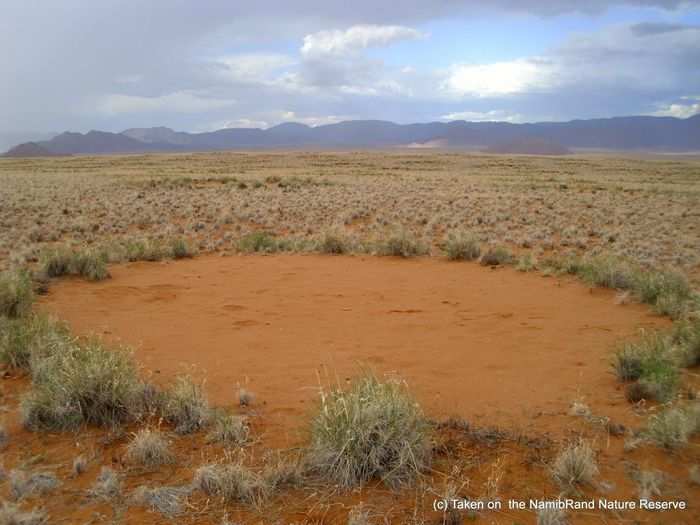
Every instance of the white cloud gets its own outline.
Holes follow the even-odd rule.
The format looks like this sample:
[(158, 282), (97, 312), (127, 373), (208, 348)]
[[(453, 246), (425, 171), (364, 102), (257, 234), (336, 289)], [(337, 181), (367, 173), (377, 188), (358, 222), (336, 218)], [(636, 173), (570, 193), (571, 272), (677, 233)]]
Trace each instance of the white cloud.
[(343, 116), (335, 115), (315, 116), (311, 115), (303, 116), (299, 116), (293, 111), (284, 111), (279, 114), (279, 117), (276, 123), (289, 122), (293, 122), (302, 123), (313, 127), (322, 125), (333, 124), (344, 121), (353, 119), (353, 116)]
[(550, 78), (550, 73), (545, 65), (534, 60), (517, 60), (506, 62), (497, 62), (488, 64), (476, 65), (461, 64), (452, 66), (442, 87), (448, 93), (459, 96), (491, 97), (511, 95), (546, 86)]
[(676, 103), (659, 105), (658, 110), (652, 113), (653, 116), (667, 116), (679, 118), (688, 118), (700, 113), (700, 96), (685, 96), (680, 99), (690, 101), (690, 103)]
[(373, 47), (385, 46), (398, 41), (424, 38), (424, 34), (412, 28), (392, 25), (357, 25), (344, 30), (326, 30), (311, 34), (305, 36), (301, 50), (302, 56), (312, 59), (333, 56), (340, 56), (354, 53), (361, 50)]
[(439, 119), (448, 121), (463, 120), (473, 122), (522, 122), (522, 115), (510, 113), (502, 110), (491, 110), (486, 112), (470, 111), (453, 112), (442, 116)]
[(115, 94), (106, 95), (100, 98), (97, 103), (98, 112), (109, 115), (132, 113), (166, 112), (179, 113), (196, 113), (229, 107), (237, 103), (232, 99), (221, 99), (204, 97), (192, 91), (183, 90), (155, 97)]
[(227, 79), (236, 82), (245, 82), (249, 83), (266, 82), (269, 80), (271, 75), (282, 69), (296, 64), (293, 58), (283, 54), (267, 53), (250, 53), (245, 54), (232, 55), (220, 57), (217, 62), (225, 67), (220, 73)]

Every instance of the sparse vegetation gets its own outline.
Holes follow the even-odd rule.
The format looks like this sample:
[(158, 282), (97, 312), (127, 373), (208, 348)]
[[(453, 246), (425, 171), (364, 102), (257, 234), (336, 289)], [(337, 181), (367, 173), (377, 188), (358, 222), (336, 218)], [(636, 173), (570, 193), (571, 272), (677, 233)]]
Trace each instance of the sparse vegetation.
[(545, 508), (547, 509), (542, 509), (537, 512), (537, 525), (567, 525), (568, 521), (567, 520), (566, 513), (564, 510), (553, 508)]
[(404, 384), (395, 380), (381, 381), (373, 375), (367, 373), (355, 382), (348, 391), (336, 390), (322, 393), (320, 409), (312, 424), (312, 442), (309, 454), (309, 462), (320, 473), (345, 489), (364, 484), (374, 478), (382, 479), (388, 486), (395, 487), (409, 483), (430, 464), (431, 455), (428, 426), (418, 405), (408, 394)]
[(174, 462), (175, 458), (170, 449), (170, 445), (165, 437), (161, 432), (147, 428), (137, 432), (132, 440), (127, 447), (126, 456), (127, 461), (136, 464), (151, 468)]
[(25, 316), (30, 312), (34, 297), (33, 288), (30, 276), (27, 271), (7, 271), (0, 273), (0, 316), (4, 316), (10, 318), (17, 318)]
[(21, 510), (18, 506), (8, 502), (3, 502), (0, 506), (0, 525), (42, 525), (47, 523), (47, 517), (45, 513), (41, 511), (34, 510), (26, 512)]
[(213, 427), (207, 437), (210, 442), (217, 442), (222, 443), (228, 446), (242, 446), (248, 441), (250, 430), (246, 418), (241, 416), (221, 414), (214, 417)]
[(554, 479), (564, 491), (576, 490), (581, 485), (591, 485), (598, 474), (598, 469), (594, 451), (589, 443), (581, 439), (577, 441), (569, 444), (559, 453), (552, 466), (552, 474)]
[(177, 517), (183, 513), (183, 498), (187, 497), (191, 491), (190, 487), (151, 487), (141, 486), (135, 490), (130, 499), (132, 503), (149, 507), (154, 511), (158, 512), (169, 518)]
[(195, 382), (189, 376), (179, 376), (172, 387), (167, 393), (163, 405), (163, 414), (165, 419), (175, 427), (175, 431), (180, 434), (185, 434), (198, 431), (209, 423), (211, 413), (207, 399), (203, 389), (203, 385)]
[(393, 256), (407, 258), (428, 254), (428, 250), (426, 246), (407, 231), (401, 230), (392, 234), (384, 241), (378, 244), (378, 253), (387, 256)]
[(113, 469), (109, 467), (102, 467), (97, 479), (88, 492), (89, 496), (104, 501), (111, 501), (121, 496), (121, 480), (117, 472)]
[(347, 253), (351, 250), (348, 245), (348, 241), (336, 233), (326, 232), (320, 242), (319, 249), (322, 253), (339, 255)]
[(198, 468), (193, 481), (193, 486), (209, 496), (219, 497), (228, 502), (241, 502), (257, 506), (269, 497), (269, 488), (261, 477), (239, 462), (229, 462), (208, 465)]
[(58, 248), (45, 253), (42, 257), (40, 274), (45, 275), (50, 278), (55, 278), (69, 275), (82, 277), (88, 280), (95, 281), (103, 280), (109, 277), (109, 273), (106, 264), (106, 258), (103, 254), (96, 251), (72, 251), (67, 248)]
[(506, 247), (498, 246), (488, 250), (480, 259), (480, 264), (484, 266), (497, 266), (510, 264), (513, 262), (514, 258), (511, 252)]
[(670, 407), (665, 409), (659, 413), (652, 416), (649, 420), (646, 427), (642, 433), (642, 437), (661, 447), (669, 449), (677, 448), (686, 445), (690, 437), (700, 432), (700, 404), (696, 402), (685, 407)]
[(465, 260), (470, 261), (478, 259), (481, 254), (481, 250), (478, 240), (474, 237), (463, 232), (451, 232), (448, 236), (444, 246), (448, 259), (453, 260)]
[(14, 500), (18, 500), (36, 496), (43, 496), (51, 492), (60, 485), (60, 482), (54, 474), (49, 472), (39, 472), (29, 473), (19, 470), (12, 470), (9, 474), (10, 492)]

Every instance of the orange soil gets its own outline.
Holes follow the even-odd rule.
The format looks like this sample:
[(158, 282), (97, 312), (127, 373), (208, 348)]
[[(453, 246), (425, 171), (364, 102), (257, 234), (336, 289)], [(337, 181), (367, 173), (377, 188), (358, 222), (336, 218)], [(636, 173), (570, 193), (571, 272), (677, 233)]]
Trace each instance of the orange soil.
[[(79, 334), (95, 333), (135, 346), (137, 359), (162, 384), (194, 364), (214, 404), (233, 406), (238, 383), (257, 394), (253, 407), (233, 410), (251, 415), (254, 436), (259, 439), (246, 455), (256, 465), (267, 450), (304, 444), (320, 381), (345, 382), (367, 364), (379, 372), (395, 372), (405, 379), (431, 419), (458, 415), (479, 426), (499, 426), (536, 440), (509, 439), (494, 443), (444, 428), (436, 433), (437, 460), (425, 486), (394, 493), (376, 484), (344, 495), (313, 484), (302, 491), (285, 491), (259, 511), (242, 505), (222, 505), (194, 493), (187, 515), (177, 519), (177, 523), (218, 524), (225, 512), (236, 523), (346, 523), (348, 507), (364, 500), (376, 510), (374, 522), (407, 523), (414, 507), (423, 509), (435, 524), (440, 516), (431, 512), (433, 498), (443, 487), (447, 475), (466, 483), (460, 496), (482, 497), (491, 481), (500, 477), (499, 494), (502, 499), (555, 498), (559, 492), (546, 467), (563, 441), (580, 433), (595, 442), (604, 488), (585, 488), (585, 498), (636, 499), (636, 488), (626, 471), (628, 461), (644, 469), (659, 469), (669, 476), (665, 497), (690, 501), (691, 511), (662, 513), (628, 512), (622, 516), (642, 522), (692, 524), (700, 521), (696, 504), (700, 491), (688, 482), (687, 466), (700, 461), (698, 442), (673, 455), (650, 446), (623, 454), (623, 437), (609, 437), (600, 426), (566, 414), (572, 400), (583, 399), (596, 414), (638, 429), (644, 420), (631, 409), (609, 367), (615, 342), (634, 335), (639, 330), (668, 324), (641, 305), (615, 305), (613, 292), (589, 289), (575, 281), (433, 259), (398, 260), (393, 258), (278, 255), (264, 256), (202, 257), (187, 261), (132, 264), (111, 268), (113, 279), (98, 283), (67, 279), (54, 283), (39, 307), (66, 319)], [(119, 509), (87, 500), (84, 495), (102, 465), (111, 464), (124, 475), (127, 494), (139, 485), (187, 484), (197, 466), (221, 457), (222, 448), (207, 444), (202, 434), (174, 438), (178, 463), (149, 473), (124, 464), (123, 456), (128, 434), (104, 444), (105, 431), (89, 429), (77, 435), (33, 433), (21, 429), (15, 409), (7, 426), (13, 439), (5, 453), (5, 468), (48, 463), (65, 482), (59, 493), (44, 502), (53, 523), (107, 523), (116, 515), (125, 524), (174, 522), (140, 506)], [(533, 511), (506, 511), (486, 513), (478, 522), (508, 525), (535, 523)], [(573, 514), (570, 524), (616, 523), (620, 514), (596, 511)], [(80, 452), (95, 456), (86, 476), (70, 480), (70, 463)], [(14, 406), (27, 381), (11, 377), (4, 382), (5, 402)]]
[(286, 255), (282, 256), (205, 257), (173, 263), (138, 263), (112, 268), (113, 279), (97, 283), (69, 280), (57, 282), (40, 306), (68, 321), (77, 333), (96, 333), (134, 346), (138, 362), (167, 379), (195, 364), (207, 382), (207, 392), (215, 404), (232, 404), (239, 384), (254, 392), (276, 446), (289, 446), (299, 440), (293, 431), (306, 424), (321, 383), (343, 381), (357, 375), (363, 365), (402, 376), (431, 418), (458, 414), (474, 422), (551, 430), (562, 428), (570, 402), (581, 397), (595, 412), (629, 424), (630, 410), (609, 366), (615, 342), (635, 335), (639, 329), (666, 324), (641, 305), (616, 306), (612, 291), (590, 290), (578, 282), (519, 273), (511, 269), (490, 270), (480, 266), (428, 259), (402, 260), (384, 258)]

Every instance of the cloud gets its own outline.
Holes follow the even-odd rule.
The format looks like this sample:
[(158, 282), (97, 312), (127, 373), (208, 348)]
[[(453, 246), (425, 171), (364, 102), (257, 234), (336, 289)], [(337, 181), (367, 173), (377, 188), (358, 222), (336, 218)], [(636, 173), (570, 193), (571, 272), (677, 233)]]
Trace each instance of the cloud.
[(690, 102), (688, 103), (681, 103), (661, 104), (656, 111), (652, 112), (651, 115), (656, 116), (664, 116), (680, 118), (688, 118), (698, 114), (700, 114), (700, 96), (687, 96), (681, 98)]
[(533, 59), (475, 65), (461, 64), (452, 66), (447, 77), (443, 83), (442, 88), (448, 93), (459, 96), (490, 97), (512, 95), (546, 87), (551, 80), (551, 73), (545, 65)]
[(152, 97), (117, 94), (111, 94), (100, 98), (97, 103), (97, 110), (105, 114), (110, 115), (129, 113), (147, 113), (160, 112), (183, 113), (195, 113), (226, 108), (236, 104), (236, 100), (228, 100), (203, 97), (196, 93), (187, 91), (181, 91), (160, 96)]
[(522, 121), (522, 116), (520, 115), (501, 110), (491, 110), (487, 111), (460, 111), (447, 114), (440, 117), (440, 119), (449, 121), (462, 120), (473, 122), (510, 122), (514, 123)]
[(390, 25), (385, 26), (379, 25), (357, 25), (344, 30), (326, 30), (304, 36), (301, 52), (302, 56), (308, 59), (314, 59), (343, 56), (373, 47), (385, 46), (399, 41), (423, 38), (424, 34), (410, 27)]
[(222, 66), (220, 73), (224, 79), (234, 82), (253, 83), (266, 82), (270, 79), (270, 75), (295, 64), (295, 59), (287, 55), (272, 53), (247, 53), (220, 57), (214, 61)]

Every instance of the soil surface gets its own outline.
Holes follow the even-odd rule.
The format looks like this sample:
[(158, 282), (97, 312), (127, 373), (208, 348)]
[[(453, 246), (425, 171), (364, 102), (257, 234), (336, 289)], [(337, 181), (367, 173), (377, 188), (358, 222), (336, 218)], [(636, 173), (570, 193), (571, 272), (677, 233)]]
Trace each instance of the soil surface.
[(256, 407), (264, 413), (270, 446), (291, 446), (303, 438), (297, 430), (306, 428), (321, 386), (342, 384), (368, 367), (380, 373), (395, 373), (404, 378), (430, 418), (458, 415), (479, 424), (557, 432), (565, 430), (569, 407), (573, 400), (583, 400), (596, 413), (629, 425), (634, 415), (611, 371), (610, 360), (617, 341), (635, 336), (639, 330), (667, 324), (642, 305), (616, 305), (614, 292), (588, 288), (576, 281), (521, 273), (509, 268), (489, 269), (475, 264), (429, 259), (404, 260), (391, 258), (302, 255), (210, 257), (175, 262), (130, 264), (112, 268), (112, 279), (98, 283), (66, 279), (54, 284), (40, 306), (66, 320), (78, 334), (94, 333), (135, 347), (137, 360), (163, 382), (184, 371), (206, 378), (206, 388), (214, 405), (234, 404), (239, 386), (254, 393)]

